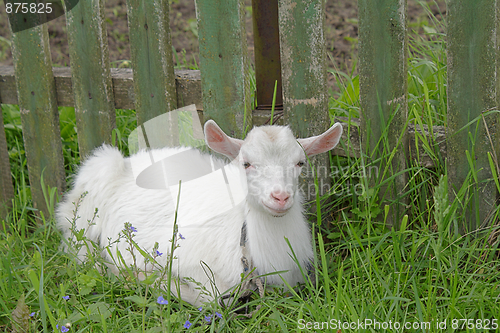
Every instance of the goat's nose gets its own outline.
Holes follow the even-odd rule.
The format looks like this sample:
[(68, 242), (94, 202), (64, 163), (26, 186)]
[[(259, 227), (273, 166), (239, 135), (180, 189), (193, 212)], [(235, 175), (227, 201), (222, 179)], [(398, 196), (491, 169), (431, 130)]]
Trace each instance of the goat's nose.
[(283, 205), (287, 202), (290, 197), (290, 195), (286, 192), (273, 192), (272, 191), (271, 196), (273, 199), (274, 200), (280, 204)]

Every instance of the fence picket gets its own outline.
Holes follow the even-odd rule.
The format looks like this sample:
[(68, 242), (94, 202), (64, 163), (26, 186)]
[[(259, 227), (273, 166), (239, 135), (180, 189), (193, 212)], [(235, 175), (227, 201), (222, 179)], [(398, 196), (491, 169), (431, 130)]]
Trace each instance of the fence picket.
[[(467, 225), (462, 227), (466, 230), (478, 229), (487, 219), (496, 207), (496, 190), (487, 156), (487, 152), (500, 152), (497, 133), (498, 113), (484, 115), (485, 110), (497, 107), (499, 90), (498, 85), (498, 17), (496, 0), (481, 0), (475, 1), (455, 0), (449, 2), (447, 14), (448, 26), (447, 38), (448, 66), (448, 99), (447, 164), (450, 198), (453, 199), (468, 176), (471, 169), (466, 154), (467, 150), (475, 164), (474, 168), (477, 175), (477, 182), (469, 188), (468, 203), (464, 202)], [(486, 128), (485, 123), (489, 128), (489, 135)]]
[(205, 120), (214, 119), (228, 135), (240, 137), (245, 130), (243, 125), (251, 127), (252, 114), (250, 96), (247, 47), (244, 14), (244, 0), (196, 0), (198, 27), (203, 106)]
[(0, 166), (0, 219), (4, 217), (7, 213), (8, 209), (11, 205), (11, 201), (14, 197), (14, 192), (10, 167), (8, 150), (7, 149), (7, 145), (3, 122), (3, 114), (1, 108), (1, 98), (0, 100)]
[(17, 91), (21, 116), (23, 135), (28, 166), (30, 186), (34, 207), (44, 213), (45, 217), (50, 217), (41, 185), (42, 172), (45, 186), (56, 187), (61, 194), (65, 186), (65, 174), (63, 161), (55, 85), (49, 47), (47, 25), (41, 25), (28, 30), (15, 33), (12, 38), (14, 64), (16, 76)]
[(171, 41), (169, 25), (169, 0), (164, 0), (127, 0), (127, 9), (130, 37), (130, 42), (134, 80), (134, 85), (137, 117), (139, 125), (159, 115), (177, 108), (177, 101)]
[[(283, 100), (284, 117), (285, 121), (299, 137), (307, 137), (317, 135), (325, 131), (330, 125), (328, 110), (328, 93), (326, 79), (326, 55), (324, 35), (325, 5), (324, 0), (295, 1), (291, 0), (279, 0), (279, 15)], [(328, 155), (324, 154), (312, 158), (312, 162), (317, 169), (320, 194), (324, 194), (330, 187), (331, 180)], [(308, 177), (302, 179), (302, 187), (308, 199), (313, 200), (316, 194), (312, 173), (308, 172)], [(308, 186), (305, 190), (303, 186)]]
[[(399, 138), (405, 130), (405, 123), (407, 119), (407, 61), (406, 0), (381, 0), (375, 1), (359, 0), (359, 58), (362, 144), (366, 154), (374, 161), (380, 158), (384, 158), (378, 166), (379, 172), (375, 175), (368, 175), (372, 181), (382, 182), (381, 176), (391, 153), (398, 143)], [(405, 173), (395, 177), (392, 184), (381, 190), (379, 198), (392, 202), (388, 219), (395, 224), (400, 220), (405, 209), (404, 202), (398, 199), (406, 184), (406, 178)], [(390, 177), (401, 171), (406, 169), (405, 153), (408, 149), (407, 135), (403, 135), (401, 144), (396, 151), (386, 178)], [(384, 137), (383, 132), (387, 131), (388, 142), (379, 142), (380, 138)]]
[(111, 133), (115, 125), (115, 114), (113, 94), (109, 63), (106, 28), (104, 18), (104, 0), (88, 0), (82, 1), (71, 10), (66, 13), (73, 87), (80, 156), (85, 157), (96, 147), (105, 142), (111, 143)]

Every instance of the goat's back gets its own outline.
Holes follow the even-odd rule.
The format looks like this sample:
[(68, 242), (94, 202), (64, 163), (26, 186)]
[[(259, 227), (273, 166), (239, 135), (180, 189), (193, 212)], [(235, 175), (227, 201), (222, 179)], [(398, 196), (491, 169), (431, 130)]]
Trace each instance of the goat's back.
[[(170, 186), (167, 178), (174, 179), (185, 177), (190, 174), (189, 170), (197, 171), (200, 164), (221, 165), (221, 161), (189, 148), (166, 148), (140, 152), (129, 158), (124, 158), (116, 148), (104, 145), (96, 150), (81, 166), (75, 179), (72, 190), (67, 193), (57, 209), (56, 219), (65, 239), (72, 238), (70, 227), (74, 222), (76, 229), (85, 229), (85, 236), (104, 247), (117, 240), (127, 221), (138, 231), (134, 233), (134, 240), (145, 249), (151, 251), (156, 241), (160, 244), (159, 252), (168, 253), (170, 248), (179, 188), (178, 184)], [(177, 219), (179, 230), (185, 240), (181, 241), (176, 256), (180, 257), (185, 250), (181, 247), (197, 239), (200, 244), (193, 243), (199, 256), (190, 254), (183, 263), (198, 265), (202, 256), (205, 261), (216, 243), (220, 246), (219, 252), (228, 250), (226, 245), (220, 244), (230, 238), (236, 240), (229, 245), (233, 253), (238, 246), (239, 234), (243, 220), (243, 209), (244, 191), (240, 185), (239, 172), (235, 166), (227, 165), (202, 176), (198, 175), (181, 184)], [(182, 171), (180, 176), (171, 170), (169, 174), (160, 174), (151, 166), (181, 153), (184, 155), (183, 164), (176, 169)], [(145, 174), (152, 182), (156, 181), (159, 189), (145, 188), (137, 185), (138, 176)], [(113, 252), (118, 249), (127, 262), (129, 254), (127, 250), (128, 244), (122, 241), (111, 246)], [(228, 214), (233, 215), (231, 225), (223, 218)], [(86, 250), (82, 250), (78, 255), (82, 260)], [(206, 250), (202, 244), (208, 245)], [(151, 169), (151, 175), (146, 174)]]

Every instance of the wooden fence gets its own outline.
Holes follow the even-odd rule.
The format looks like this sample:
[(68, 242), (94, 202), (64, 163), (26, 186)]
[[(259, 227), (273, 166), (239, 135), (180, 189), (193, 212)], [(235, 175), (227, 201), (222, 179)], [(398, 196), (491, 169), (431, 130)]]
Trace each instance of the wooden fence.
[[(103, 142), (110, 142), (116, 108), (132, 108), (136, 110), (138, 124), (177, 107), (195, 103), (205, 119), (215, 119), (228, 134), (240, 136), (245, 125), (262, 123), (257, 119), (270, 116), (268, 112), (259, 110), (250, 113), (251, 108), (243, 0), (196, 0), (199, 38), (201, 75), (196, 71), (173, 71), (169, 24), (169, 0), (127, 0), (129, 29), (133, 71), (109, 69), (103, 0), (85, 0), (78, 3), (67, 15), (71, 68), (52, 68), (46, 25), (12, 34), (14, 67), (0, 67), (0, 103), (19, 104), (34, 207), (47, 212), (40, 182), (42, 171), (45, 184), (63, 191), (65, 186), (57, 106), (75, 106), (80, 153), (84, 155)], [(476, 227), (489, 216), (496, 205), (497, 196), (486, 152), (498, 152), (497, 115), (490, 115), (480, 121), (485, 110), (496, 108), (500, 89), (498, 76), (499, 52), (498, 16), (499, 12), (497, 0), (453, 0), (448, 2), (447, 17), (448, 33), (448, 127), (446, 131), (446, 154), (451, 198), (463, 183), (470, 169), (465, 150), (471, 152), (479, 178), (471, 189), (475, 197), (466, 209), (471, 226)], [(400, 146), (392, 160), (394, 170), (405, 170), (407, 162), (407, 150), (414, 145), (411, 133), (402, 131), (407, 118), (407, 61), (408, 43), (405, 0), (359, 0), (359, 51), (360, 91), (362, 116), (360, 129), (363, 149), (371, 154), (384, 130), (388, 133), (390, 147)], [(276, 0), (278, 8), (284, 120), (301, 137), (316, 135), (329, 126), (324, 43), (324, 0)], [(0, 129), (0, 206), (11, 201), (13, 191), (4, 132)], [(396, 187), (387, 191), (387, 198), (396, 198), (407, 182), (403, 172), (396, 177)], [(405, 208), (404, 201), (393, 204), (394, 220), (398, 220)], [(352, 140), (359, 139), (355, 128), (350, 132)], [(344, 155), (358, 154), (337, 149), (336, 153)]]

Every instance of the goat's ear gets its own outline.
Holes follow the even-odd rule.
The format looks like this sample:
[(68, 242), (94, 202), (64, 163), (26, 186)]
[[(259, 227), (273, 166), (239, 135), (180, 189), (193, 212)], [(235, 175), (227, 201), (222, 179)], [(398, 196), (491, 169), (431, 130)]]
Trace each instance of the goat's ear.
[(228, 157), (232, 159), (236, 158), (238, 155), (241, 147), (243, 143), (243, 140), (232, 138), (226, 135), (220, 128), (213, 120), (208, 120), (204, 126), (205, 140), (207, 144), (211, 149)]
[(312, 137), (303, 139), (298, 139), (298, 141), (304, 149), (305, 153), (310, 157), (330, 150), (334, 148), (338, 143), (341, 137), (343, 130), (341, 123), (335, 123), (332, 127), (322, 134), (317, 136)]

